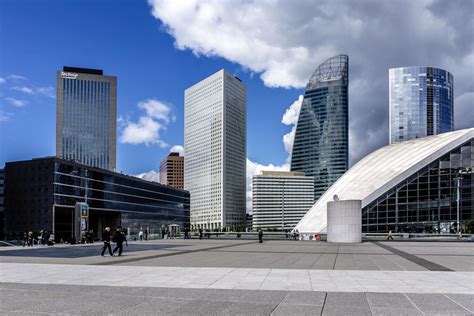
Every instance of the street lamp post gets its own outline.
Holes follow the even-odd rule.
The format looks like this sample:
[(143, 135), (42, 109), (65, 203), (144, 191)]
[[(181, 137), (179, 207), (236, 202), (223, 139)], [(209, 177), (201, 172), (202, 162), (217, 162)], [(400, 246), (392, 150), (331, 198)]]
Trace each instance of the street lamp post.
[(461, 200), (460, 194), (461, 180), (463, 179), (461, 175), (464, 174), (471, 174), (472, 172), (471, 168), (460, 168), (457, 173), (456, 177), (457, 183), (457, 200), (456, 198), (457, 206), (456, 218), (457, 230), (456, 228), (458, 236), (460, 233), (460, 198)]

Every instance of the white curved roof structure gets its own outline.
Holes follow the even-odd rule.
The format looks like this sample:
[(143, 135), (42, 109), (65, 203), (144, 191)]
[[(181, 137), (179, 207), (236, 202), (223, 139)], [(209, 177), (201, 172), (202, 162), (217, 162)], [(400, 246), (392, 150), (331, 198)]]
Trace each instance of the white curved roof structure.
[(425, 166), (457, 147), (474, 138), (474, 128), (470, 128), (402, 142), (383, 147), (366, 156), (351, 168), (330, 187), (312, 207), (295, 227), (301, 233), (325, 233), (327, 224), (327, 202), (332, 201), (335, 194), (340, 200), (353, 199), (362, 200), (362, 207), (366, 206), (380, 196)]

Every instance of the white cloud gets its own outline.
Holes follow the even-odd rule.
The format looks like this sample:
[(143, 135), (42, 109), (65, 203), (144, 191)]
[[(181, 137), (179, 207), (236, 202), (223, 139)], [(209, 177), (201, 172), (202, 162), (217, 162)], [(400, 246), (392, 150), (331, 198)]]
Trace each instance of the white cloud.
[(171, 110), (172, 110), (171, 106), (164, 103), (155, 99), (147, 99), (147, 100), (139, 102), (138, 105), (139, 108), (145, 110), (148, 116), (154, 119), (161, 120), (167, 123), (175, 120), (175, 117), (171, 115)]
[(27, 101), (13, 98), (14, 97), (7, 97), (4, 99), (12, 105), (19, 108), (22, 107), (24, 107), (27, 103)]
[(175, 145), (171, 147), (170, 152), (176, 152), (180, 154), (180, 156), (183, 156), (184, 158), (185, 152), (184, 147), (180, 145)]
[(51, 98), (55, 98), (56, 97), (55, 93), (55, 89), (51, 86), (47, 86), (49, 87), (40, 87), (35, 90), (37, 94), (47, 97)]
[(169, 146), (165, 142), (160, 139), (160, 130), (165, 129), (164, 125), (163, 125), (149, 117), (142, 116), (137, 123), (132, 122), (128, 122), (122, 133), (120, 138), (120, 142), (124, 143), (133, 144), (144, 144), (148, 146), (153, 144), (157, 144), (162, 148)]
[[(295, 134), (296, 128), (296, 126), (293, 126), (290, 132), (284, 135), (283, 137), (283, 141), (285, 149), (285, 150), (289, 155), (289, 157), (291, 156), (293, 147)], [(288, 162), (289, 160), (290, 158), (288, 158)]]
[(297, 100), (293, 102), (290, 106), (285, 112), (282, 118), (282, 123), (286, 125), (296, 125), (298, 120), (299, 114), (304, 96), (300, 95)]
[(0, 122), (5, 122), (9, 120), (12, 115), (11, 113), (3, 111), (4, 110), (0, 110)]
[(5, 84), (6, 83), (6, 79), (5, 79), (1, 77), (0, 78), (0, 84)]
[(157, 172), (153, 170), (150, 171), (145, 173), (142, 173), (134, 176), (148, 181), (158, 182), (159, 184), (160, 180), (159, 172)]
[[(239, 64), (245, 69), (258, 74), (268, 87), (288, 87), (303, 88), (318, 65), (328, 58), (340, 53), (348, 53), (350, 60), (349, 108), (350, 122), (350, 159), (351, 165), (368, 153), (388, 143), (388, 68), (412, 65), (433, 66), (446, 69), (455, 76), (455, 95), (457, 102), (466, 102), (464, 94), (474, 92), (473, 76), (474, 60), (472, 33), (474, 18), (471, 1), (407, 0), (390, 1), (374, 0), (357, 1), (347, 0), (319, 0), (316, 5), (313, 0), (287, 1), (282, 0), (264, 1), (237, 0), (233, 1), (205, 0), (196, 1), (149, 0), (152, 15), (164, 25), (164, 29), (175, 39), (175, 46), (181, 50), (191, 50), (195, 55), (218, 56)], [(456, 116), (462, 122), (456, 126), (467, 124), (466, 118), (472, 117), (472, 109), (463, 103), (459, 106), (455, 105)], [(291, 122), (292, 114), (290, 110), (284, 122)], [(439, 34), (443, 34), (443, 45), (439, 45)]]
[(28, 87), (23, 87), (15, 86), (11, 88), (13, 90), (28, 94), (35, 94), (34, 90)]
[(55, 90), (52, 86), (32, 88), (24, 86), (15, 86), (10, 89), (20, 92), (31, 95), (38, 95), (45, 96), (51, 98), (55, 98)]
[(161, 139), (160, 132), (165, 130), (171, 121), (174, 121), (174, 116), (171, 115), (172, 107), (158, 100), (152, 99), (146, 99), (148, 100), (141, 101), (137, 104), (138, 108), (146, 112), (146, 116), (141, 116), (138, 122), (133, 122), (120, 116), (117, 121), (120, 128), (123, 128), (119, 141), (123, 143), (134, 144), (157, 145), (162, 148), (165, 148), (169, 146), (166, 142)]
[(7, 78), (13, 81), (20, 81), (27, 80), (27, 78), (23, 76), (14, 74), (10, 75)]

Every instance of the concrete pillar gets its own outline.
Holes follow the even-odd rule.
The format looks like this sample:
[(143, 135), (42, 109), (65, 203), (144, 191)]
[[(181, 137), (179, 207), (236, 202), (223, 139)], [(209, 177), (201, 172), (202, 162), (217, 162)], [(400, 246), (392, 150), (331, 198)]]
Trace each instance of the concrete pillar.
[(348, 243), (360, 243), (361, 241), (362, 226), (361, 211), (361, 200), (342, 200), (338, 201), (332, 201), (327, 203), (327, 242)]

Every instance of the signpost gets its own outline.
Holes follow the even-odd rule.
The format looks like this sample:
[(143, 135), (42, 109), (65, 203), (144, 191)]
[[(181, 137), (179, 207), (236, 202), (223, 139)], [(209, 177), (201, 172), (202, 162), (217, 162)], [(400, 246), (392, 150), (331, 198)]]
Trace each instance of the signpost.
[(89, 213), (89, 207), (87, 203), (79, 202), (77, 202), (75, 206), (74, 219), (74, 230), (73, 235), (76, 241), (76, 242), (80, 242), (82, 238), (82, 233), (83, 231), (88, 229)]

